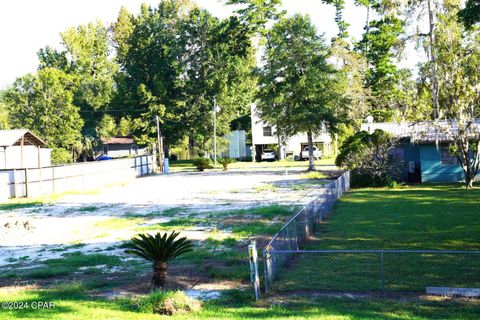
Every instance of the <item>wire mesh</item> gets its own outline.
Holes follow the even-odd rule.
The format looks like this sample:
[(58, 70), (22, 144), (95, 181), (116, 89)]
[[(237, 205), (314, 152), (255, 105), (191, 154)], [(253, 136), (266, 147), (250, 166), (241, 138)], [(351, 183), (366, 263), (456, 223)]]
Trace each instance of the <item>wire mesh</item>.
[(288, 221), (265, 248), (263, 252), (265, 293), (272, 292), (317, 291), (406, 291), (425, 292), (426, 287), (444, 287), (467, 288), (480, 287), (480, 251), (428, 250), (303, 250), (305, 245), (317, 230), (319, 225), (329, 216), (335, 203), (349, 188), (350, 175), (348, 171), (340, 177), (324, 186), (317, 198), (302, 209)]
[(273, 260), (280, 260), (284, 262), (281, 269), (269, 283), (268, 290), (279, 293), (301, 291), (369, 292), (378, 291), (425, 292), (426, 287), (438, 287), (471, 288), (480, 287), (480, 251), (460, 251), (388, 250), (320, 250), (318, 251), (273, 251), (269, 253)]

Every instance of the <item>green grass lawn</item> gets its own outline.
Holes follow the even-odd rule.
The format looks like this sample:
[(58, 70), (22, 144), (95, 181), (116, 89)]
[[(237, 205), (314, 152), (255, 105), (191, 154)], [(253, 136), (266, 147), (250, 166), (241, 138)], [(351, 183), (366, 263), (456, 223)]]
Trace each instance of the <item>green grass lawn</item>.
[[(281, 160), (282, 161), (267, 162), (269, 161), (257, 162), (252, 162), (240, 161), (233, 163), (228, 166), (229, 169), (246, 169), (244, 170), (253, 169), (267, 169), (294, 168), (308, 168), (308, 161), (303, 161)], [(172, 172), (193, 171), (197, 171), (193, 164), (193, 160), (177, 160), (170, 162), (170, 169)], [(335, 169), (334, 158), (326, 158), (319, 160), (315, 161), (315, 165), (321, 167), (331, 170)], [(222, 166), (219, 164), (214, 168), (221, 170)]]
[[(480, 250), (480, 189), (466, 190), (454, 185), (423, 185), (412, 187), (403, 187), (395, 189), (366, 189), (354, 190), (341, 199), (334, 212), (327, 221), (318, 228), (315, 240), (309, 243), (305, 249), (356, 249), (361, 250), (376, 249), (447, 250)], [(275, 285), (278, 290), (335, 290), (360, 291), (381, 289), (381, 256), (377, 253), (315, 253), (297, 255), (287, 266), (288, 272), (282, 272)], [(384, 253), (385, 275), (385, 289), (390, 290), (424, 291), (427, 286), (480, 287), (480, 254)]]
[[(274, 297), (257, 303), (251, 300), (251, 291), (225, 291), (221, 299), (205, 302), (201, 311), (191, 314), (164, 316), (142, 313), (132, 298), (107, 299), (97, 293), (115, 288), (115, 281), (100, 277), (104, 269), (94, 269), (95, 265), (115, 266), (120, 264), (116, 257), (98, 254), (67, 254), (63, 258), (47, 260), (40, 269), (22, 271), (27, 278), (45, 279), (57, 272), (64, 276), (86, 267), (91, 268), (88, 279), (78, 282), (21, 289), (0, 288), (0, 301), (19, 301), (26, 302), (41, 301), (54, 302), (55, 309), (29, 309), (17, 310), (0, 309), (0, 319), (236, 319), (319, 319), (336, 320), (395, 319), (417, 320), (424, 319), (480, 319), (480, 302), (469, 300), (435, 300), (424, 297), (400, 299), (373, 297), (369, 298), (297, 297), (288, 294), (278, 299)], [(309, 243), (308, 249), (480, 249), (480, 209), (479, 203), (480, 189), (467, 191), (451, 185), (423, 185), (393, 189), (361, 189), (350, 192), (337, 205), (335, 213), (319, 228), (316, 239)], [(228, 228), (232, 232), (229, 238), (223, 239), (212, 236), (175, 262), (177, 266), (195, 267), (215, 279), (248, 283), (248, 266), (246, 262), (246, 253), (239, 244), (252, 234), (273, 234), (287, 218), (293, 214), (291, 207), (269, 206), (256, 209), (206, 213), (203, 217), (176, 218), (162, 226), (167, 229), (214, 223), (220, 228)], [(276, 291), (303, 290), (355, 291), (378, 290), (380, 286), (379, 269), (380, 257), (374, 253), (358, 256), (347, 254), (327, 255), (317, 254), (306, 259), (299, 257), (293, 259), (278, 279)], [(458, 256), (402, 255), (385, 255), (385, 276), (387, 289), (422, 291), (426, 285), (445, 278), (453, 279), (459, 285), (477, 275), (480, 260), (471, 260)], [(128, 272), (130, 284), (137, 281), (138, 274), (150, 270), (150, 264), (131, 261), (135, 268)], [(117, 227), (117, 221), (106, 222)], [(249, 215), (248, 222), (241, 217)], [(437, 269), (429, 268), (433, 263)]]
[(48, 319), (61, 320), (84, 319), (116, 319), (120, 320), (153, 319), (291, 319), (356, 320), (375, 319), (408, 320), (439, 319), (478, 319), (480, 315), (480, 304), (475, 302), (461, 301), (434, 301), (425, 299), (400, 301), (396, 300), (374, 298), (368, 299), (326, 298), (292, 298), (273, 305), (267, 302), (254, 303), (249, 297), (248, 293), (237, 291), (226, 292), (222, 298), (218, 300), (205, 302), (201, 311), (191, 314), (183, 314), (172, 316), (162, 316), (140, 312), (136, 306), (133, 300), (123, 298), (110, 300), (103, 298), (93, 298), (88, 293), (90, 289), (80, 284), (73, 283), (41, 290), (17, 291), (13, 294), (5, 290), (0, 290), (0, 301), (29, 303), (41, 301), (48, 302), (53, 302), (54, 308), (44, 309), (37, 309), (27, 308), (19, 310), (0, 309), (0, 319)]

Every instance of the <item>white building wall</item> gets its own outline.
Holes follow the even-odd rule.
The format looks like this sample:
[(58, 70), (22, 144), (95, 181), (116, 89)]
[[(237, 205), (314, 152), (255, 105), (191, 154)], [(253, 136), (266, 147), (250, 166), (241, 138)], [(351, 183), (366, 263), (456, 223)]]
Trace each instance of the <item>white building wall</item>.
[[(252, 132), (252, 139), (253, 145), (278, 145), (278, 138), (276, 134), (275, 126), (272, 126), (273, 136), (264, 136), (263, 128), (268, 125), (259, 117), (253, 104), (251, 108)], [(307, 133), (301, 133), (294, 136), (290, 137), (286, 140), (285, 151), (287, 153), (292, 153), (295, 155), (299, 155), (301, 151), (302, 144), (307, 144), (308, 142)], [(319, 143), (330, 144), (332, 140), (329, 134), (325, 132), (319, 135), (313, 135), (313, 143)]]
[(229, 155), (227, 155), (231, 158), (238, 159), (243, 159), (247, 156), (246, 145), (246, 135), (245, 130), (236, 130), (231, 132), (227, 135), (225, 137), (229, 142)]
[(32, 168), (45, 167), (51, 166), (51, 149), (44, 148), (40, 148), (40, 165), (39, 163), (37, 146), (26, 145), (28, 146), (23, 146), (23, 164), (22, 161), (22, 153), (21, 146), (12, 146), (4, 148), (0, 148), (0, 169), (28, 168)]

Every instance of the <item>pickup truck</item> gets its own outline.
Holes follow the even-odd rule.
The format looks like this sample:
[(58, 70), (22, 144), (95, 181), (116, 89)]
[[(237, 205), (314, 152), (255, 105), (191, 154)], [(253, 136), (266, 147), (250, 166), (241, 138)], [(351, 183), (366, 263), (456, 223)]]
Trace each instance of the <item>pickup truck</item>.
[[(322, 151), (317, 148), (318, 147), (313, 146), (313, 156), (315, 160), (321, 159), (322, 155)], [(306, 146), (301, 153), (301, 158), (304, 159), (308, 159), (309, 157), (309, 148), (310, 147)]]

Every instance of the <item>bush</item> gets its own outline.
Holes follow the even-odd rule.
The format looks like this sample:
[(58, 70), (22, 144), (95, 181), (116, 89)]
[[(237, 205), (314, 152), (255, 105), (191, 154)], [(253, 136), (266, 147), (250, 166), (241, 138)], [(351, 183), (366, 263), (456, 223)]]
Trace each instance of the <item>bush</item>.
[(335, 161), (337, 166), (346, 169), (351, 170), (351, 187), (380, 187), (393, 185), (395, 180), (399, 180), (401, 173), (402, 163), (388, 153), (396, 146), (397, 141), (387, 133), (381, 130), (376, 130), (372, 134), (362, 131), (355, 134), (347, 139), (340, 149), (340, 152)]
[(235, 159), (229, 158), (221, 158), (217, 160), (219, 161), (218, 162), (223, 166), (223, 170), (226, 171), (228, 170), (228, 165), (235, 162)]
[(156, 291), (136, 301), (136, 304), (139, 311), (145, 313), (153, 313), (165, 315), (173, 315), (181, 313), (185, 313), (199, 311), (201, 308), (201, 302), (195, 299), (189, 297), (182, 291)]
[(193, 163), (196, 167), (198, 171), (203, 171), (206, 169), (212, 169), (213, 167), (213, 166), (210, 159), (206, 158), (198, 158), (194, 160)]
[(72, 161), (72, 153), (66, 149), (62, 148), (53, 148), (51, 154), (51, 160), (52, 164), (60, 164), (71, 163)]

